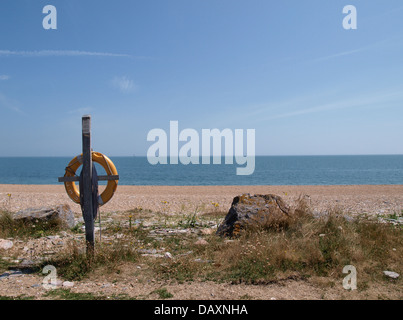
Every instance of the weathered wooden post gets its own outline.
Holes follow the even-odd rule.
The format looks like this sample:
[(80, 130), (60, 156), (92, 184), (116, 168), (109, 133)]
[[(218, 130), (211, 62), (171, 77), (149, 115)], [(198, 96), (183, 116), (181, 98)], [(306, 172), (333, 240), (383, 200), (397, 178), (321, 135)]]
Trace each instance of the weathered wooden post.
[(83, 177), (82, 181), (83, 185), (81, 189), (83, 193), (82, 198), (83, 202), (82, 207), (83, 218), (85, 223), (85, 229), (87, 248), (87, 254), (92, 256), (94, 252), (94, 237), (93, 198), (92, 194), (93, 190), (92, 183), (92, 161), (91, 138), (91, 115), (84, 115), (82, 118), (82, 138), (83, 160)]
[[(110, 159), (106, 156), (100, 153), (92, 151), (91, 144), (91, 115), (84, 115), (82, 118), (82, 154), (72, 159), (66, 168), (65, 177), (59, 177), (58, 182), (64, 182), (67, 194), (74, 202), (80, 204), (85, 224), (85, 230), (87, 250), (87, 256), (91, 259), (94, 254), (94, 227), (96, 214), (98, 210), (98, 206), (104, 204), (110, 200), (116, 190), (119, 177), (116, 168)], [(93, 161), (99, 163), (105, 170), (108, 175), (97, 176), (97, 180), (94, 179), (93, 172)], [(103, 193), (99, 196), (95, 185), (98, 180), (108, 181), (107, 186)], [(77, 170), (82, 164), (83, 166), (81, 174), (81, 178), (75, 174)], [(78, 191), (74, 181), (79, 181), (80, 187)]]

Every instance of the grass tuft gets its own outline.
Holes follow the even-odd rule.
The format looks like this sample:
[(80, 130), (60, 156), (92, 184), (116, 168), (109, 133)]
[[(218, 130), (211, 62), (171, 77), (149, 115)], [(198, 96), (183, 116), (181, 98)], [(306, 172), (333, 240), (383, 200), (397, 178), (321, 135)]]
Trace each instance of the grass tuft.
[(40, 222), (34, 223), (14, 220), (11, 213), (7, 211), (0, 211), (0, 238), (26, 238), (28, 237), (37, 238), (45, 236), (52, 234), (61, 230), (62, 224), (60, 220), (55, 219), (45, 222)]

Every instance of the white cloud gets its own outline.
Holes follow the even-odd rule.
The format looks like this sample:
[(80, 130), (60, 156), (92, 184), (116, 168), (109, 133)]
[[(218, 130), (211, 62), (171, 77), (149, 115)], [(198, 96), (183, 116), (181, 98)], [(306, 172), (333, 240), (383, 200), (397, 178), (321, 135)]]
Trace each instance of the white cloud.
[(135, 57), (127, 54), (114, 53), (102, 52), (78, 51), (80, 50), (50, 50), (28, 51), (20, 51), (4, 50), (0, 50), (0, 56), (12, 56), (35, 57), (39, 57), (58, 56), (62, 57), (67, 56), (73, 57), (84, 56), (91, 56), (112, 57)]
[(329, 103), (319, 104), (315, 106), (309, 107), (304, 108), (283, 113), (274, 114), (267, 117), (262, 117), (258, 120), (263, 120), (265, 121), (283, 118), (287, 118), (302, 115), (321, 112), (340, 109), (354, 108), (361, 107), (380, 106), (385, 107), (394, 103), (401, 101), (402, 97), (402, 93), (401, 88), (398, 89), (390, 90), (383, 92), (372, 93), (359, 96), (352, 97), (348, 99), (341, 100)]
[(125, 76), (120, 76), (122, 77), (115, 77), (112, 81), (112, 85), (119, 90), (124, 93), (129, 93), (135, 91), (137, 87), (132, 80)]
[(0, 81), (4, 81), (10, 79), (10, 76), (6, 75), (0, 75)]

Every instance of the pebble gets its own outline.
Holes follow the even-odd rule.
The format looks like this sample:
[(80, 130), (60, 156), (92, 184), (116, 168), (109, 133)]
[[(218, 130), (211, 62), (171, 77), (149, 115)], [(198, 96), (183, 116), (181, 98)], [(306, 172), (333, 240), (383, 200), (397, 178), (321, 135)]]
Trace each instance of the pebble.
[(201, 263), (211, 263), (214, 261), (210, 260), (204, 260), (200, 258), (198, 258), (194, 260), (194, 262)]
[(142, 254), (142, 256), (147, 256), (157, 258), (162, 258), (165, 256), (161, 254), (150, 254), (144, 253), (146, 254)]
[(66, 281), (64, 281), (62, 285), (63, 287), (72, 288), (74, 286), (74, 282)]
[(60, 239), (60, 236), (58, 235), (51, 236), (50, 234), (50, 236), (46, 236), (46, 238), (51, 240), (56, 239)]
[(195, 245), (204, 245), (202, 246), (207, 245), (208, 245), (208, 242), (207, 241), (203, 239), (199, 239), (199, 240), (195, 242)]
[(13, 247), (13, 242), (10, 240), (8, 240), (0, 239), (0, 249), (7, 250)]
[(390, 271), (383, 271), (384, 275), (394, 279), (397, 279), (400, 275), (398, 273)]
[(216, 230), (213, 228), (206, 228), (208, 229), (203, 229), (202, 228), (201, 233), (205, 235), (209, 235), (213, 234)]
[(227, 244), (230, 243), (235, 242), (235, 240), (230, 240), (232, 239), (228, 240), (226, 240), (223, 242)]

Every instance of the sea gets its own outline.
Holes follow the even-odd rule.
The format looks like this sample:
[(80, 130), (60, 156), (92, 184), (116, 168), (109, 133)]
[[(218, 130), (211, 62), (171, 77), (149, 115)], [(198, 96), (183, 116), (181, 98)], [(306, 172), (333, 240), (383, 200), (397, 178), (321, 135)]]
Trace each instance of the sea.
[[(226, 164), (223, 158), (221, 164), (200, 165), (193, 164), (185, 165), (181, 164), (151, 165), (145, 157), (134, 156), (128, 157), (110, 157), (119, 172), (119, 185), (171, 185), (175, 186), (186, 185), (315, 185), (390, 185), (403, 184), (403, 155), (342, 155), (338, 156), (257, 156), (255, 160), (255, 170), (253, 174), (246, 176), (236, 175), (236, 168), (240, 166), (235, 161), (232, 165)], [(0, 184), (35, 184), (52, 185), (63, 184), (58, 182), (58, 178), (64, 175), (66, 167), (70, 161), (71, 157), (0, 157)], [(102, 167), (97, 164), (96, 168), (98, 174), (105, 174)]]

